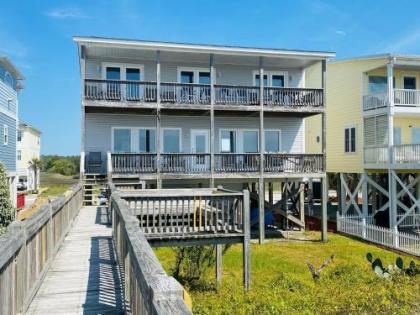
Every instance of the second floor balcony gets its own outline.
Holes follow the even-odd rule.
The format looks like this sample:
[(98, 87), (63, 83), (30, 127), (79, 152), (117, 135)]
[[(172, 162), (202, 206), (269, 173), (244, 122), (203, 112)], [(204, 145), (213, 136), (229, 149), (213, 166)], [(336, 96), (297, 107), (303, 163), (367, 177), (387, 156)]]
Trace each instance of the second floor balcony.
[(368, 165), (373, 168), (377, 167), (380, 168), (387, 168), (389, 164), (390, 168), (420, 168), (420, 144), (403, 144), (401, 145), (395, 145), (390, 147), (390, 148), (386, 145), (381, 145), (365, 147), (364, 152), (364, 161), (365, 165)]
[[(169, 104), (186, 105), (210, 105), (212, 100), (212, 89), (210, 84), (196, 84), (184, 83), (162, 82), (160, 85), (160, 91), (158, 96), (158, 88), (156, 82), (141, 81), (130, 81), (86, 79), (84, 87), (84, 100), (91, 101), (122, 102), (133, 105), (156, 104), (159, 95), (161, 105)], [(310, 109), (323, 109), (323, 89), (292, 88), (278, 87), (265, 87), (263, 90), (263, 102), (266, 107), (282, 109), (293, 109), (297, 108)], [(260, 106), (260, 88), (256, 86), (222, 85), (217, 85), (213, 87), (214, 103), (215, 109), (225, 106)]]
[[(214, 154), (214, 166), (212, 169), (210, 153), (162, 153), (159, 161), (156, 153), (118, 153), (108, 152), (107, 157), (107, 167), (106, 172), (113, 174), (153, 174), (160, 173), (166, 175), (210, 175), (213, 169), (213, 174), (228, 174), (251, 173), (258, 174), (261, 170), (261, 157), (260, 153), (218, 153)], [(323, 158), (323, 154), (304, 154), (282, 153), (267, 153), (263, 155), (263, 171), (266, 173), (295, 173), (299, 174), (320, 173), (324, 173)], [(87, 171), (97, 172), (99, 170), (89, 170), (89, 161), (86, 165)]]
[[(397, 107), (405, 107), (420, 108), (420, 90), (408, 89), (394, 89), (393, 93), (394, 97), (393, 104)], [(377, 93), (366, 94), (363, 98), (363, 107), (364, 111), (372, 110), (377, 109), (388, 107), (390, 103), (390, 98), (388, 92), (381, 92)]]

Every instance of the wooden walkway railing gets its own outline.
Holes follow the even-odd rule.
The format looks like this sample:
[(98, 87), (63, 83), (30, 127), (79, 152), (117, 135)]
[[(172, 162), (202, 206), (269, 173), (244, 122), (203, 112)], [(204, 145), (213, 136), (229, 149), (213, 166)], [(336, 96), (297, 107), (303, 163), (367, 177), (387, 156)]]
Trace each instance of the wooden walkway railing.
[(146, 238), (136, 218), (129, 210), (126, 202), (120, 197), (119, 193), (114, 191), (112, 194), (110, 203), (112, 214), (113, 237), (116, 251), (123, 270), (125, 283), (125, 299), (130, 308), (132, 314), (191, 314), (183, 299), (183, 288), (174, 278), (167, 275)]
[(83, 194), (81, 185), (77, 185), (72, 190), (71, 194), (66, 197), (61, 197), (41, 207), (37, 213), (27, 220), (13, 222), (6, 233), (0, 236), (0, 314), (16, 314), (25, 312), (42, 282), (51, 262), (61, 245), (65, 236), (70, 228), (74, 218), (81, 208), (83, 200)]

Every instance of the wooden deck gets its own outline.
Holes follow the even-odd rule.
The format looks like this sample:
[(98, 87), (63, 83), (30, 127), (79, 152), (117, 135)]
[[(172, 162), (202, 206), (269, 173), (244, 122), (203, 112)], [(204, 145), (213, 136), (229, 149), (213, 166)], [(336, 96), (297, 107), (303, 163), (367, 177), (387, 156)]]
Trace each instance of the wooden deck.
[(107, 220), (104, 209), (93, 207), (85, 207), (80, 210), (69, 233), (66, 237), (62, 247), (53, 261), (40, 288), (30, 306), (27, 314), (123, 314), (123, 297), (121, 280), (112, 242), (112, 228), (106, 224)]

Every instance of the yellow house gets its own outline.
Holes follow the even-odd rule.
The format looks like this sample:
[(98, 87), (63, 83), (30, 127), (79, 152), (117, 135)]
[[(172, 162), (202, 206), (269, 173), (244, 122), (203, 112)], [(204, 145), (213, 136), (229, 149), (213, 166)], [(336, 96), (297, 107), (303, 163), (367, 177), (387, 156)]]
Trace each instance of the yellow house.
[[(388, 54), (378, 55), (332, 61), (327, 64), (326, 121), (326, 142), (327, 172), (339, 175), (337, 187), (341, 214), (357, 216), (394, 229), (418, 228), (420, 221), (420, 180), (420, 102), (420, 56), (407, 56)], [(306, 153), (315, 153), (321, 151), (321, 142), (320, 117), (315, 116), (305, 120)], [(309, 70), (306, 74), (307, 83), (315, 80)], [(357, 196), (363, 195), (363, 204), (359, 207)], [(350, 177), (349, 174), (359, 174)]]

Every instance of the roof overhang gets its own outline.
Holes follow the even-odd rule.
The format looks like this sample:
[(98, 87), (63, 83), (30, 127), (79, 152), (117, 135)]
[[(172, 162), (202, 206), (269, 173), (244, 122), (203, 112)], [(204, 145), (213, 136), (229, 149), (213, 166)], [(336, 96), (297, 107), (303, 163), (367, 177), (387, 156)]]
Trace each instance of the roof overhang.
[(16, 79), (17, 80), (23, 80), (25, 79), (21, 72), (17, 69), (11, 61), (5, 56), (0, 56), (0, 63), (4, 65), (6, 67), (7, 71), (11, 73)]
[(157, 51), (166, 52), (191, 53), (214, 54), (214, 55), (235, 56), (265, 57), (270, 58), (305, 59), (312, 62), (317, 61), (330, 59), (336, 57), (334, 52), (317, 51), (297, 50), (281, 49), (244, 47), (232, 46), (210, 45), (164, 42), (107, 38), (93, 37), (84, 37), (76, 36), (72, 38), (80, 47), (84, 46), (89, 49), (91, 47), (105, 47), (127, 49), (136, 49)]

